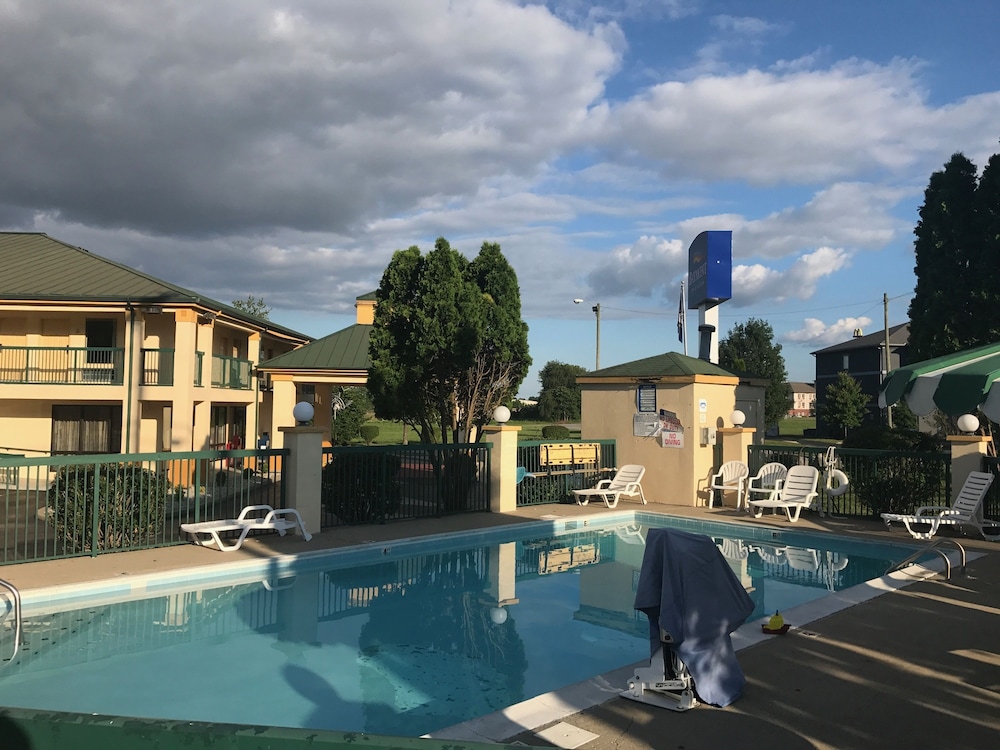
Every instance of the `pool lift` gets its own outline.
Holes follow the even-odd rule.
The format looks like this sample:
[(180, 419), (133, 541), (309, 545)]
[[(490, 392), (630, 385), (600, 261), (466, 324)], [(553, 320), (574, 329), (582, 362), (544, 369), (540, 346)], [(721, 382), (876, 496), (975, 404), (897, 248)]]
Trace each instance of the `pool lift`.
[[(622, 697), (675, 711), (685, 711), (699, 705), (694, 692), (694, 681), (689, 671), (670, 646), (673, 640), (670, 634), (661, 628), (660, 633), (661, 645), (652, 656), (648, 666), (636, 668), (632, 677), (627, 682), (627, 690), (621, 693)], [(668, 671), (665, 654), (669, 654), (670, 660)]]

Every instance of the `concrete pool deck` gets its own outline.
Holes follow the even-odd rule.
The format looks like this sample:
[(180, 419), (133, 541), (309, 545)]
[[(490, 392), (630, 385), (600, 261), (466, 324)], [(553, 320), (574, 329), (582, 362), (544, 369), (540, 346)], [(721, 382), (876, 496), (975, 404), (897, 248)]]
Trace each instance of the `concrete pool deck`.
[[(611, 675), (607, 699), (596, 704), (564, 702), (550, 712), (534, 709), (522, 712), (508, 735), (492, 738), (507, 743), (543, 747), (582, 747), (588, 750), (739, 748), (834, 748), (903, 747), (994, 748), (1000, 732), (1000, 559), (998, 543), (964, 538), (960, 540), (973, 558), (964, 574), (955, 567), (950, 582), (936, 575), (807, 623), (795, 623), (788, 636), (774, 637), (740, 650), (738, 658), (749, 682), (742, 698), (724, 710), (703, 705), (682, 714), (618, 698), (612, 688), (623, 688), (628, 669)], [(572, 505), (547, 505), (520, 509), (514, 514), (480, 514), (325, 530), (306, 544), (299, 537), (268, 535), (249, 540), (233, 554), (190, 545), (103, 556), (4, 566), (0, 575), (26, 593), (33, 589), (139, 577), (173, 569), (219, 565), (250, 559), (524, 522), (552, 516), (577, 517), (607, 513), (607, 509)], [(913, 542), (901, 528), (887, 533), (879, 522), (806, 516), (792, 525), (781, 517), (756, 519), (733, 509), (683, 508), (653, 504), (646, 506), (622, 501), (617, 510), (664, 511), (671, 515), (868, 537), (878, 541)]]

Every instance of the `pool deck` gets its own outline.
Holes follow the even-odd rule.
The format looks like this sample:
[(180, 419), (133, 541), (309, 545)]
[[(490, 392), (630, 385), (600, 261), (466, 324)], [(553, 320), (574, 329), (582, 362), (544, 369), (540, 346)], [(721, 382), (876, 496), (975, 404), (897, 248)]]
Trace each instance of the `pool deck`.
[[(1000, 733), (1000, 554), (1000, 543), (959, 538), (973, 558), (964, 573), (955, 567), (950, 582), (938, 574), (806, 623), (795, 623), (787, 636), (774, 636), (738, 651), (738, 659), (749, 681), (742, 697), (726, 709), (702, 706), (680, 714), (617, 697), (629, 670), (611, 673), (603, 701), (575, 700), (573, 692), (503, 712), (510, 730), (497, 737), (475, 737), (534, 747), (581, 747), (588, 750), (765, 748), (769, 749), (908, 747), (993, 748)], [(548, 505), (520, 509), (514, 514), (481, 514), (325, 530), (306, 544), (299, 537), (270, 535), (249, 539), (232, 554), (190, 545), (88, 558), (3, 566), (0, 575), (26, 593), (33, 589), (136, 577), (184, 568), (219, 565), (242, 560), (510, 524), (554, 516), (571, 518), (610, 512), (602, 506)], [(617, 510), (660, 511), (690, 517), (868, 537), (880, 541), (913, 542), (901, 527), (888, 533), (879, 522), (825, 518), (809, 513), (792, 525), (781, 516), (756, 519), (734, 509), (684, 508), (621, 502)]]

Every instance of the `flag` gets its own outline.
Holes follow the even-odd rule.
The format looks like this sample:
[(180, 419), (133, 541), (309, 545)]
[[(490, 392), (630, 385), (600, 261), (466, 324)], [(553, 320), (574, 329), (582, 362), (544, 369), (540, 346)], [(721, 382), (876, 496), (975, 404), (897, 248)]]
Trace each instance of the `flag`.
[(684, 341), (684, 325), (685, 321), (684, 314), (685, 316), (684, 305), (684, 295), (683, 284), (681, 290), (679, 304), (677, 324), (678, 340), (683, 343)]

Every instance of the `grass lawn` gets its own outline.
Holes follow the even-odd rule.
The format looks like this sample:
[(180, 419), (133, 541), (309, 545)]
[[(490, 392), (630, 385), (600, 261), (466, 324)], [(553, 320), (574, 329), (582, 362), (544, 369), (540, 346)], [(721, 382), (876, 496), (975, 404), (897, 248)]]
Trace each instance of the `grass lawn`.
[(779, 435), (782, 437), (802, 437), (805, 429), (815, 429), (816, 425), (816, 417), (790, 417), (781, 420), (779, 424)]

